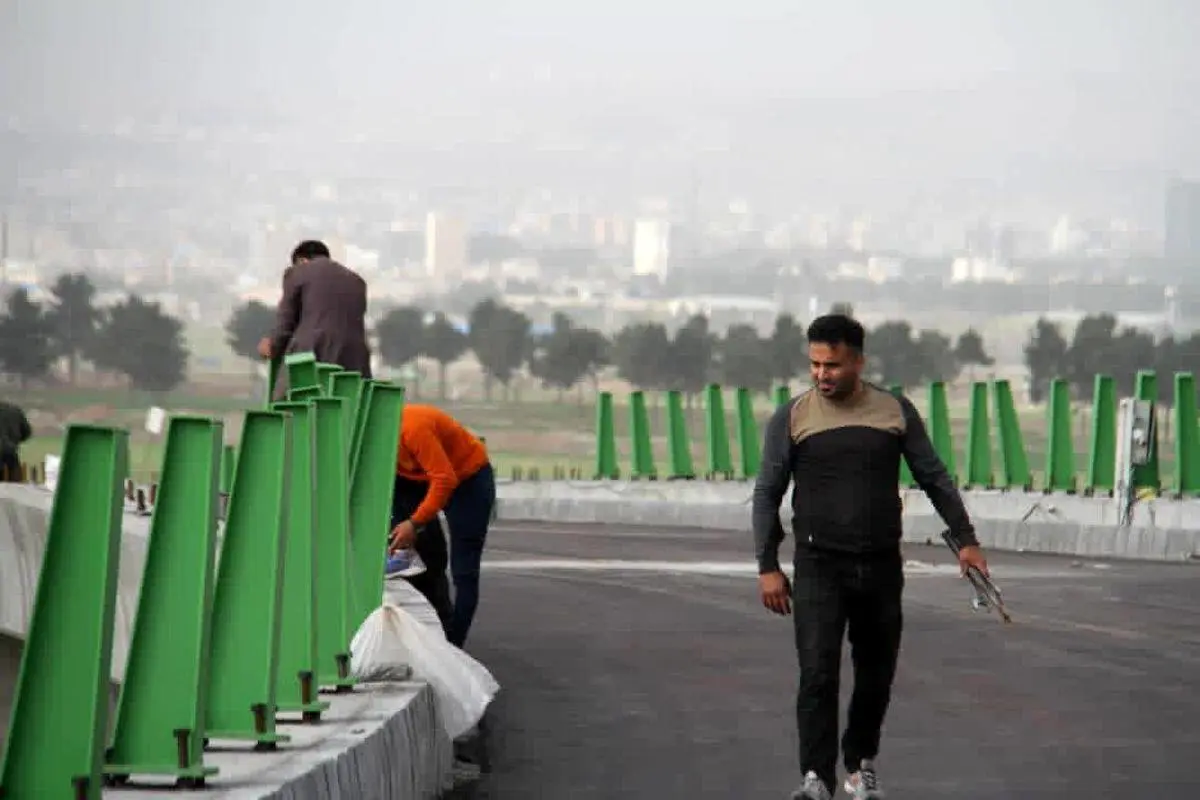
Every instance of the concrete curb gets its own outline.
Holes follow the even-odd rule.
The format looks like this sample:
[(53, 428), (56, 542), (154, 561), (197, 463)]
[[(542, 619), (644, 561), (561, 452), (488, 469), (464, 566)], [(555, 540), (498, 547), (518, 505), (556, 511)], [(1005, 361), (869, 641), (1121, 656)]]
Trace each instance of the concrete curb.
[[(1182, 560), (1200, 557), (1200, 500), (1155, 498), (1138, 503), (1130, 527), (1117, 527), (1117, 506), (1112, 498), (1023, 492), (967, 491), (963, 495), (983, 545), (994, 549), (1152, 560)], [(498, 486), (497, 519), (507, 521), (537, 521), (567, 523), (593, 523), (749, 531), (751, 482), (663, 481), (501, 481)], [(922, 491), (903, 491), (905, 542), (939, 541), (943, 524)], [(791, 492), (784, 499), (781, 514), (787, 527)]]

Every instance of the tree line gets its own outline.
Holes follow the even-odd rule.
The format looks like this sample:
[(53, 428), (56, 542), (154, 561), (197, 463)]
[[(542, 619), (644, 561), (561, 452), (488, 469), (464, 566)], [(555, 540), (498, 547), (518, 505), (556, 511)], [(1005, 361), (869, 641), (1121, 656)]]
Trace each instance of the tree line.
[(1121, 327), (1113, 314), (1097, 314), (1084, 317), (1076, 326), (1069, 340), (1058, 325), (1045, 318), (1038, 319), (1023, 350), (1029, 377), (1029, 395), (1032, 402), (1040, 402), (1045, 399), (1051, 381), (1056, 378), (1066, 379), (1076, 400), (1091, 400), (1096, 374), (1112, 376), (1122, 394), (1132, 392), (1138, 370), (1154, 370), (1157, 374), (1158, 402), (1166, 404), (1173, 400), (1173, 374), (1177, 372), (1200, 372), (1200, 331), (1185, 337), (1168, 336), (1157, 338), (1150, 332), (1133, 327)]
[[(528, 316), (491, 298), (478, 302), (468, 314), (465, 332), (442, 313), (429, 313), (413, 305), (390, 309), (374, 327), (381, 361), (395, 369), (409, 366), (422, 357), (438, 364), (438, 395), (444, 398), (446, 368), (472, 351), (483, 369), (485, 395), (490, 399), (497, 384), (508, 394), (514, 377), (524, 369), (545, 387), (562, 392), (591, 383), (594, 389), (601, 373), (609, 369), (638, 389), (657, 391), (678, 390), (690, 399), (712, 382), (764, 392), (806, 374), (808, 364), (805, 325), (791, 314), (780, 314), (766, 337), (749, 324), (732, 325), (722, 336), (712, 331), (705, 315), (694, 315), (672, 333), (660, 322), (632, 323), (609, 337), (597, 330), (575, 324), (566, 314), (555, 313), (548, 331), (536, 332)], [(1186, 339), (1158, 338), (1148, 331), (1120, 326), (1112, 314), (1084, 316), (1069, 342), (1058, 325), (1043, 317), (1035, 323), (1024, 349), (1030, 401), (1043, 401), (1051, 379), (1066, 378), (1078, 400), (1090, 400), (1095, 374), (1108, 374), (1130, 389), (1138, 370), (1152, 369), (1165, 377), (1177, 371), (1200, 371), (1200, 332)], [(868, 378), (880, 384), (912, 390), (934, 381), (949, 382), (995, 365), (982, 337), (973, 327), (954, 339), (935, 329), (914, 329), (908, 321), (891, 319), (867, 330)], [(229, 346), (239, 355), (254, 359), (256, 344), (273, 323), (273, 309), (253, 301), (238, 308), (227, 325)], [(1171, 398), (1171, 381), (1167, 377), (1158, 382), (1163, 403)], [(854, 312), (847, 304), (834, 304), (830, 311)]]
[(68, 380), (75, 384), (81, 362), (89, 362), (99, 372), (124, 379), (131, 388), (155, 392), (169, 391), (186, 379), (189, 355), (182, 322), (164, 311), (159, 303), (147, 301), (135, 293), (106, 308), (96, 307), (96, 287), (84, 273), (61, 274), (50, 288), (48, 303), (35, 302), (26, 288), (17, 288), (8, 295), (0, 322), (0, 371), (24, 385), (50, 378), (57, 363), (66, 361)]
[[(594, 388), (602, 372), (610, 368), (635, 387), (647, 390), (678, 390), (690, 398), (712, 382), (764, 392), (807, 372), (806, 327), (791, 314), (779, 315), (770, 334), (763, 337), (753, 325), (733, 325), (721, 336), (711, 330), (705, 315), (694, 315), (672, 333), (660, 322), (633, 323), (610, 337), (595, 329), (578, 325), (565, 314), (554, 313), (548, 331), (535, 331), (530, 317), (491, 298), (480, 301), (469, 312), (464, 330), (441, 313), (428, 313), (414, 305), (391, 308), (374, 326), (379, 356), (388, 367), (403, 368), (424, 357), (438, 364), (438, 396), (445, 397), (445, 369), (471, 351), (484, 371), (484, 395), (490, 399), (497, 385), (508, 395), (515, 376), (525, 369), (546, 388), (563, 392), (590, 382)], [(954, 380), (964, 368), (993, 364), (978, 333), (971, 329), (954, 340), (934, 330), (914, 331), (906, 321), (880, 324), (870, 334), (872, 377), (883, 382), (911, 387), (935, 380)], [(258, 341), (272, 325), (273, 309), (253, 300), (235, 310), (225, 329), (232, 352), (253, 360)]]
[[(406, 368), (422, 357), (437, 363), (437, 394), (446, 397), (446, 368), (471, 352), (482, 366), (485, 397), (492, 398), (497, 388), (510, 397), (516, 376), (525, 372), (549, 389), (563, 392), (590, 384), (594, 389), (602, 373), (611, 370), (635, 387), (653, 391), (678, 390), (690, 398), (712, 382), (766, 392), (776, 384), (794, 381), (808, 370), (805, 324), (787, 312), (778, 316), (767, 336), (749, 324), (732, 325), (722, 336), (711, 330), (706, 316), (696, 314), (672, 332), (660, 322), (634, 322), (609, 337), (556, 312), (547, 330), (537, 330), (528, 316), (491, 297), (475, 303), (461, 326), (443, 314), (408, 305), (389, 309), (373, 326), (380, 360), (392, 368)], [(46, 380), (59, 362), (66, 365), (68, 379), (74, 384), (81, 362), (89, 362), (99, 372), (124, 378), (130, 387), (147, 391), (169, 391), (186, 379), (189, 354), (182, 323), (157, 304), (135, 294), (102, 309), (96, 305), (97, 289), (85, 274), (61, 274), (50, 288), (48, 303), (36, 303), (23, 288), (10, 292), (0, 319), (0, 371), (22, 383)], [(1112, 375), (1122, 387), (1131, 387), (1138, 369), (1157, 371), (1162, 402), (1170, 401), (1172, 386), (1168, 376), (1177, 371), (1200, 371), (1200, 332), (1187, 338), (1157, 338), (1149, 331), (1121, 326), (1111, 313), (1085, 316), (1068, 339), (1060, 326), (1042, 317), (1031, 330), (1024, 350), (1031, 401), (1042, 401), (1052, 378), (1065, 378), (1080, 401), (1090, 399), (1095, 374)], [(898, 385), (911, 390), (935, 380), (950, 381), (994, 364), (981, 335), (971, 328), (954, 339), (934, 329), (915, 329), (904, 320), (885, 321), (868, 331), (868, 378), (885, 385)], [(256, 300), (237, 306), (225, 324), (226, 341), (232, 353), (257, 362), (256, 344), (272, 327), (275, 309)], [(836, 303), (832, 310), (853, 313), (849, 306)]]

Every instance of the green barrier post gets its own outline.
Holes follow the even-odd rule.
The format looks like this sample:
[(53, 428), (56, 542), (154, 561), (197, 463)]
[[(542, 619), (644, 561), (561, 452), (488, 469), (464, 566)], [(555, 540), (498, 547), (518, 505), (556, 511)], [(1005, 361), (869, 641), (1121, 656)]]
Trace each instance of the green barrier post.
[(319, 722), (321, 713), (330, 705), (317, 699), (318, 648), (317, 638), (318, 606), (317, 581), (318, 569), (314, 529), (319, 507), (319, 488), (314, 480), (315, 446), (314, 413), (312, 403), (281, 402), (274, 405), (276, 410), (291, 413), (293, 422), (292, 463), (288, 533), (284, 556), (282, 613), (280, 639), (280, 654), (277, 676), (277, 712), (300, 712), (302, 722)]
[(353, 561), (352, 585), (359, 597), (351, 606), (353, 612), (348, 629), (356, 631), (361, 624), (382, 602), (385, 561), (395, 480), (396, 462), (405, 393), (402, 387), (377, 382), (372, 388), (358, 460), (350, 485), (350, 518)]
[(667, 444), (669, 455), (670, 479), (695, 479), (695, 469), (690, 447), (690, 440), (687, 429), (687, 422), (683, 406), (681, 393), (677, 390), (670, 390), (667, 395), (666, 411), (667, 423)]
[(1069, 388), (1067, 381), (1060, 378), (1052, 381), (1049, 388), (1046, 465), (1044, 488), (1047, 492), (1062, 492), (1073, 493), (1076, 488), (1076, 473)]
[(277, 733), (275, 721), (282, 607), (283, 575), (290, 502), (290, 483), (292, 468), (292, 419), (283, 412), (253, 411), (246, 413), (241, 434), (238, 461), (228, 504), (213, 604), (206, 731), (210, 739), (254, 741), (256, 750), (272, 750), (290, 737)]
[(718, 476), (728, 479), (733, 478), (733, 470), (729, 439), (721, 385), (709, 384), (706, 389), (705, 402), (707, 477), (711, 480)]
[(109, 690), (123, 511), (122, 487), (128, 471), (128, 434), (125, 430), (72, 424), (67, 429), (58, 484), (51, 507), (46, 543), (13, 699), (8, 735), (0, 768), (0, 793), (7, 799), (61, 798), (100, 800), (102, 765), (109, 718)]
[(954, 483), (958, 486), (959, 480), (953, 444), (952, 432), (946, 388), (944, 382), (936, 381), (930, 384), (928, 388), (929, 417), (928, 424), (929, 436), (934, 447)]
[(330, 389), (330, 382), (333, 375), (343, 371), (342, 367), (338, 365), (322, 362), (318, 362), (316, 367), (318, 383), (318, 387), (326, 397)]
[(596, 450), (595, 479), (615, 479), (619, 478), (615, 432), (613, 401), (611, 392), (601, 392), (598, 398), (597, 407), (596, 430)]
[(754, 415), (752, 394), (746, 387), (739, 387), (736, 391), (737, 434), (743, 479), (752, 480), (757, 476), (760, 460), (760, 449), (758, 425)]
[(992, 386), (996, 417), (995, 423), (999, 442), (999, 459), (1000, 485), (1006, 489), (1022, 489), (1028, 492), (1032, 487), (1032, 476), (1011, 388), (1008, 380), (995, 380)]
[(1200, 493), (1200, 419), (1198, 415), (1196, 382), (1191, 372), (1177, 372), (1174, 376), (1174, 445), (1175, 451), (1174, 492), (1181, 496), (1192, 496)]
[(313, 400), (316, 434), (316, 483), (320, 491), (317, 510), (316, 541), (318, 568), (317, 573), (318, 613), (317, 640), (319, 669), (317, 679), (320, 686), (333, 686), (339, 692), (351, 690), (355, 682), (350, 675), (349, 643), (355, 631), (349, 629), (351, 592), (349, 504), (349, 476), (346, 468), (345, 425), (343, 420), (347, 410), (346, 401), (335, 396)]
[(1086, 484), (1087, 492), (1098, 492), (1111, 493), (1115, 486), (1116, 436), (1116, 419), (1117, 409), (1115, 383), (1113, 377), (1106, 375), (1097, 375), (1094, 379), (1091, 438)]
[(231, 491), (236, 462), (236, 448), (232, 445), (225, 445), (222, 450), (220, 481), (220, 491), (227, 494)]
[(315, 386), (319, 388), (321, 384), (317, 361), (315, 356), (312, 352), (291, 353), (284, 357), (284, 366), (287, 371), (288, 388), (289, 392)]
[(977, 381), (972, 384), (969, 409), (966, 458), (967, 468), (965, 488), (993, 489), (991, 427), (989, 422), (987, 386), (984, 382)]
[(112, 783), (124, 783), (132, 775), (167, 775), (175, 777), (179, 785), (192, 788), (203, 786), (206, 777), (217, 774), (217, 768), (204, 765), (204, 752), (214, 568), (216, 550), (220, 476), (223, 448), (223, 423), (210, 418), (175, 416), (169, 422), (159, 487), (151, 521), (144, 573), (111, 747), (106, 754), (105, 774)]
[(629, 396), (630, 430), (632, 457), (632, 468), (631, 475), (632, 479), (647, 478), (653, 480), (657, 478), (656, 466), (654, 461), (649, 420), (643, 391), (635, 390)]
[(364, 382), (360, 373), (351, 371), (340, 371), (330, 375), (327, 390), (329, 396), (342, 398), (346, 403), (343, 414), (346, 431), (344, 443), (347, 454), (348, 465), (353, 462), (352, 446), (356, 420)]

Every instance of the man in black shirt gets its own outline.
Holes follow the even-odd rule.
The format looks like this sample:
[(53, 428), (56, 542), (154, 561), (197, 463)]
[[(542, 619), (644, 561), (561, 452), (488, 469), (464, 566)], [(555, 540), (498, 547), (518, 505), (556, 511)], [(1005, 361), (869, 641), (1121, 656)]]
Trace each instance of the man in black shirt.
[[(895, 672), (902, 631), (903, 561), (900, 550), (902, 509), (898, 477), (901, 457), (906, 459), (914, 478), (961, 545), (960, 568), (974, 565), (986, 574), (987, 567), (962, 499), (928, 437), (920, 416), (909, 400), (862, 381), (864, 329), (856, 320), (834, 313), (814, 320), (807, 331), (813, 387), (776, 410), (765, 430), (762, 461), (753, 495), (752, 521), (762, 601), (773, 613), (793, 615), (800, 676), (796, 708), (802, 785), (792, 796), (798, 800), (830, 800), (835, 789), (838, 748), (839, 676), (842, 641), (847, 632), (852, 646), (854, 685), (841, 747), (847, 777), (844, 788), (856, 800), (883, 797), (874, 765)], [(793, 530), (796, 538), (793, 587), (779, 566), (778, 549), (785, 536), (778, 510), (792, 480)]]

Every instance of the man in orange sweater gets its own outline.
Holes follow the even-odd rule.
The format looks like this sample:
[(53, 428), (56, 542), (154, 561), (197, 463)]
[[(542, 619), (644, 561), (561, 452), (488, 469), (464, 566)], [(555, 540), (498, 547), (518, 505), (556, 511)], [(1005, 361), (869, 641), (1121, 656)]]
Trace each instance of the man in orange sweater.
[[(403, 569), (395, 555), (398, 550), (413, 547), (427, 566), (426, 573), (408, 579), (426, 596), (439, 614), (449, 642), (462, 648), (478, 605), (481, 558), (496, 496), (494, 476), (485, 445), (449, 414), (431, 405), (406, 404), (402, 415), (392, 513), (392, 529), (389, 542), (388, 577), (392, 577)], [(437, 513), (443, 512), (449, 526), (449, 557)], [(445, 572), (448, 560), (454, 586), (454, 600), (451, 604)]]

